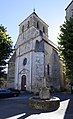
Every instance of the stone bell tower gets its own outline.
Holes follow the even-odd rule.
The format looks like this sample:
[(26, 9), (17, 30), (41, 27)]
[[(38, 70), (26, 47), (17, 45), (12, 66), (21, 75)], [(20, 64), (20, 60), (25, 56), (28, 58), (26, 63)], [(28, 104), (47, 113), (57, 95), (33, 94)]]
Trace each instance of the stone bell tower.
[(73, 0), (72, 0), (68, 6), (67, 6), (65, 10), (66, 12), (66, 19), (68, 19), (68, 21), (71, 16), (72, 16), (73, 12)]
[(35, 10), (31, 15), (27, 17), (24, 21), (19, 24), (19, 33), (17, 41), (15, 47), (16, 52), (15, 69), (15, 88), (19, 89), (20, 90), (25, 90), (25, 89), (29, 91), (33, 91), (33, 93), (35, 89), (36, 90), (38, 91), (39, 87), (40, 89), (42, 78), (44, 78), (45, 70), (44, 52), (44, 41), (47, 42), (48, 42), (48, 26), (43, 20), (39, 18), (37, 14), (35, 12)]

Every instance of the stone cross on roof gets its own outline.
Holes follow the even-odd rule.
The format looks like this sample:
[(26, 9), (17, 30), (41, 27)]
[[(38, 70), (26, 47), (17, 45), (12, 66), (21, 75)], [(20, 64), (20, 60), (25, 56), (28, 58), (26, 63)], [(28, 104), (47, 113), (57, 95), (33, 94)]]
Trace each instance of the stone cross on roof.
[(34, 7), (33, 12), (35, 12), (35, 8)]

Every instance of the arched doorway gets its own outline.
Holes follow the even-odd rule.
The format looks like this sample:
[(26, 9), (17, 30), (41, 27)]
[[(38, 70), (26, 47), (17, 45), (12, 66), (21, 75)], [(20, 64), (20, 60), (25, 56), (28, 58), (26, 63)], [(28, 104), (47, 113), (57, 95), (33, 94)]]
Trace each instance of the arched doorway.
[(22, 91), (26, 90), (26, 75), (22, 75), (21, 80), (21, 89)]

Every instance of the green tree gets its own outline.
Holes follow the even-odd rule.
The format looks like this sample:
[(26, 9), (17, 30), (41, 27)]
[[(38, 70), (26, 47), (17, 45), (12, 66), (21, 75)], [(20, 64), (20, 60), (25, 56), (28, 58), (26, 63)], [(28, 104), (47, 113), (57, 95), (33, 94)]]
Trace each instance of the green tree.
[(3, 27), (5, 26), (0, 25), (0, 77), (5, 73), (4, 69), (6, 68), (7, 60), (10, 56), (13, 51), (12, 46), (12, 42), (11, 37), (9, 37), (8, 33), (7, 35), (7, 30), (5, 29), (8, 29)]
[(66, 74), (68, 78), (72, 83), (73, 81), (73, 15), (68, 21), (67, 19), (61, 27), (60, 28), (60, 32), (62, 33), (60, 33), (58, 38), (59, 50), (60, 55), (64, 62), (66, 67)]

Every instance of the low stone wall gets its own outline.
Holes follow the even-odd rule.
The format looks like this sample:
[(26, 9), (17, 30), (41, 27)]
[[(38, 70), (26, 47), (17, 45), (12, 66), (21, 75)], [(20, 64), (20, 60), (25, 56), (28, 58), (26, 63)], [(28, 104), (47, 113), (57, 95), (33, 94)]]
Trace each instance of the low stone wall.
[(53, 97), (49, 99), (43, 100), (45, 99), (41, 99), (37, 96), (36, 96), (29, 98), (29, 106), (36, 109), (41, 109), (46, 110), (51, 109), (55, 109), (59, 108), (60, 104), (60, 99), (56, 97)]

